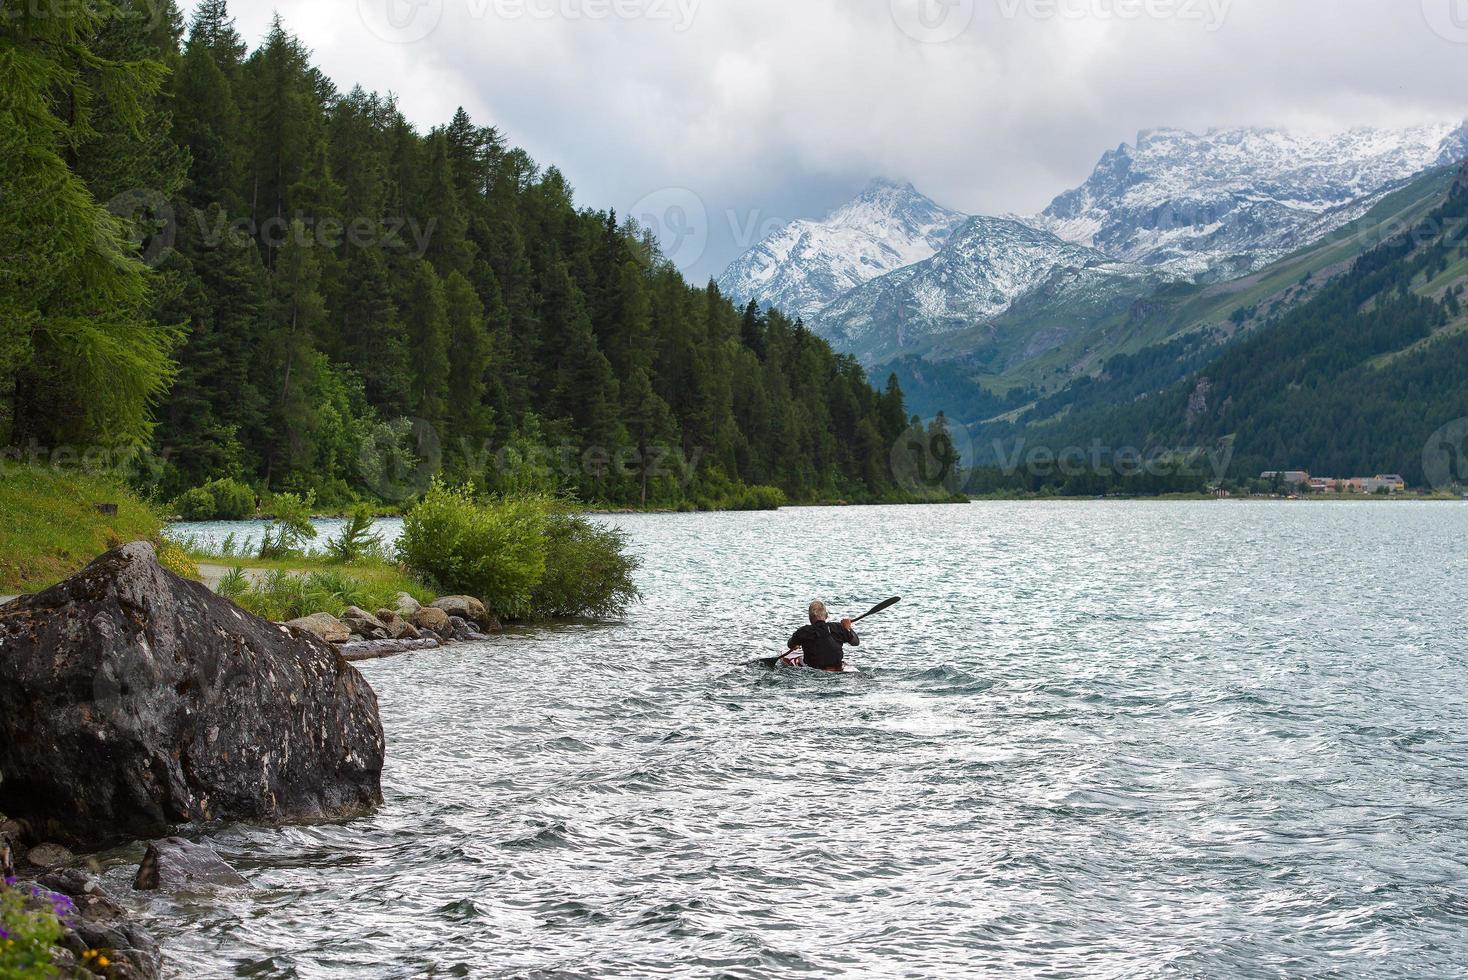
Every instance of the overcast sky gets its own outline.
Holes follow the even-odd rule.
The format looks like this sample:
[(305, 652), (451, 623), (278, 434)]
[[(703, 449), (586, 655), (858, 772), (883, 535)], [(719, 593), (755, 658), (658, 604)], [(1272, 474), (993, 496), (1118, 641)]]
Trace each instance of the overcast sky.
[[(776, 221), (821, 216), (878, 175), (909, 180), (939, 203), (972, 213), (1032, 213), (1087, 176), (1100, 154), (1147, 128), (1267, 125), (1327, 129), (1462, 119), (1468, 115), (1468, 0), (277, 0), (275, 8), (338, 85), (396, 92), (407, 115), (424, 129), (448, 119), (459, 104), (481, 123), (492, 123), (541, 162), (559, 165), (577, 189), (579, 203), (661, 219), (674, 257), (694, 280), (716, 274)], [(259, 0), (233, 0), (237, 25), (253, 47), (266, 30), (272, 8)]]

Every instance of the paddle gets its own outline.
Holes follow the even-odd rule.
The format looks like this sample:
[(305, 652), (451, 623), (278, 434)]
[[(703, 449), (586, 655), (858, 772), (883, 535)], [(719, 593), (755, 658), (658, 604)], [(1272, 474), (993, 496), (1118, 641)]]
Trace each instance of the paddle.
[[(901, 601), (901, 596), (891, 598), (880, 603), (861, 615), (851, 620), (853, 624), (883, 611), (895, 605)], [(768, 658), (761, 658), (755, 662), (771, 668), (778, 666), (781, 661), (785, 659), (785, 655)]]

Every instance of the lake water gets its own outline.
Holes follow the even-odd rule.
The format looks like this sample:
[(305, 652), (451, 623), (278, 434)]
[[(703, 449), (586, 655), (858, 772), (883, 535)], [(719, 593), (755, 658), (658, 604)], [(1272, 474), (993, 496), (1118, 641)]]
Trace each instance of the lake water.
[[(249, 895), (146, 901), (175, 973), (184, 977), (957, 975), (991, 970), (1038, 976), (1462, 976), (1468, 969), (1468, 505), (1400, 503), (1111, 503), (1093, 502), (785, 511), (755, 514), (617, 517), (640, 556), (646, 600), (622, 623), (512, 632), (491, 642), (363, 665), (380, 698), (388, 745), (384, 807), (375, 817), (335, 827), (216, 829), (207, 838), (256, 884)], [(861, 676), (761, 671), (743, 661), (780, 651), (812, 597), (857, 612), (894, 593), (905, 601), (862, 626)]]

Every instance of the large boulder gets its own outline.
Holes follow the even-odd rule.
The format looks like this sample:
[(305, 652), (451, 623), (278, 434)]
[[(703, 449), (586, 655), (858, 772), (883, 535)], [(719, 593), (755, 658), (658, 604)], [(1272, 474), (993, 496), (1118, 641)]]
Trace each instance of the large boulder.
[(0, 810), (25, 821), (35, 838), (85, 847), (166, 835), (177, 823), (235, 819), (271, 823), (340, 818), (362, 814), (380, 804), (384, 741), (375, 695), (363, 677), (325, 642), (257, 619), (207, 589), (162, 569), (150, 544), (136, 543), (110, 552), (64, 583), (0, 609)]
[(500, 627), (498, 621), (486, 608), (481, 600), (467, 596), (448, 596), (439, 598), (431, 604), (433, 608), (441, 609), (452, 617), (458, 617), (487, 631), (497, 631)]
[(138, 890), (162, 890), (170, 892), (201, 892), (221, 888), (248, 888), (248, 881), (230, 866), (208, 845), (194, 843), (182, 838), (173, 837), (154, 842), (148, 848), (135, 877), (134, 888)]

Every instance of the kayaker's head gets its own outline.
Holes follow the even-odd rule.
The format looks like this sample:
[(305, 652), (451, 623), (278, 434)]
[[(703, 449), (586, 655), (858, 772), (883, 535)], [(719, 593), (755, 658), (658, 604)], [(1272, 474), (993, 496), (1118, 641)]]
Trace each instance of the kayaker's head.
[(817, 600), (810, 603), (808, 610), (810, 622), (813, 624), (827, 621), (828, 615), (825, 605), (822, 601)]

